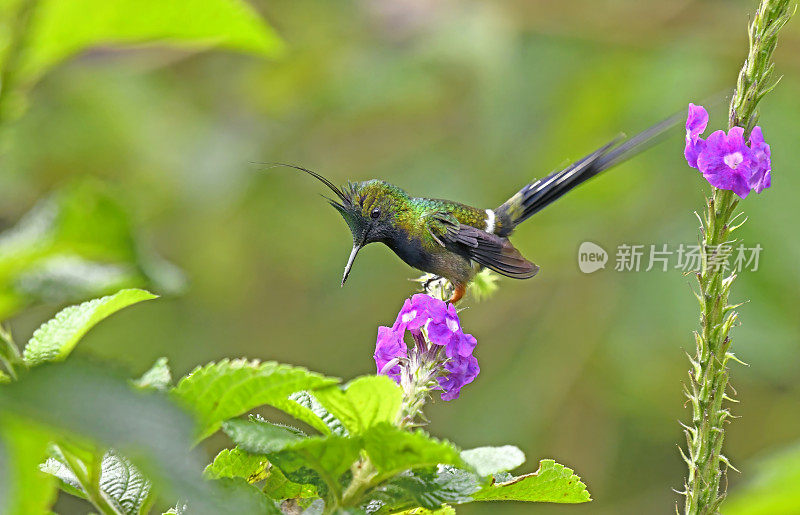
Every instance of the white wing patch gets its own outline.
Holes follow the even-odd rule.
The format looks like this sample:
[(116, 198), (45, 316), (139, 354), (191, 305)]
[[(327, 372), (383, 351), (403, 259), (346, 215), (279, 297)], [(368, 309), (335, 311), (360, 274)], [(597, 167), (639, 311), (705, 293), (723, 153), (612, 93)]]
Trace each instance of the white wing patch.
[(492, 234), (495, 228), (495, 221), (496, 217), (494, 211), (490, 209), (486, 209), (487, 218), (486, 223), (486, 227), (485, 232)]

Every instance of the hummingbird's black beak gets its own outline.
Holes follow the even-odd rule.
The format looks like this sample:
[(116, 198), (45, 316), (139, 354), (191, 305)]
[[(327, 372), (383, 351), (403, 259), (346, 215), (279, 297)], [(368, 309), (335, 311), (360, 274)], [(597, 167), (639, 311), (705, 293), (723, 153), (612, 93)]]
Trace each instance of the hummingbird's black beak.
[(356, 256), (364, 244), (360, 243), (354, 242), (353, 247), (350, 254), (346, 265), (344, 271), (342, 280), (341, 285), (343, 287), (349, 275)]

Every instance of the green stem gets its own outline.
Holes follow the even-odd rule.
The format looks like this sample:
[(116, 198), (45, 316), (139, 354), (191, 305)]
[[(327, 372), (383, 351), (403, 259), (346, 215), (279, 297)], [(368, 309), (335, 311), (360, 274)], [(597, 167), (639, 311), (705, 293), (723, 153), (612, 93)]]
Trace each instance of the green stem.
[(0, 360), (13, 380), (17, 379), (16, 365), (23, 363), (23, 362), (19, 349), (15, 343), (10, 332), (0, 325)]
[(363, 456), (352, 468), (353, 476), (352, 480), (343, 494), (341, 503), (343, 507), (353, 507), (358, 506), (364, 494), (374, 486), (377, 474), (377, 470), (367, 456)]
[[(731, 220), (738, 201), (730, 191), (713, 189), (711, 197), (707, 200), (701, 228), (701, 242), (703, 250), (701, 269), (697, 276), (699, 287), (698, 299), (701, 307), (700, 330), (695, 333), (696, 353), (691, 360), (690, 381), (686, 390), (692, 409), (692, 424), (685, 427), (688, 451), (683, 454), (689, 469), (684, 492), (685, 500), (684, 514), (689, 515), (718, 513), (726, 493), (720, 485), (730, 463), (722, 453), (725, 434), (725, 425), (732, 416), (725, 402), (733, 400), (727, 395), (729, 375), (727, 362), (735, 356), (730, 352), (731, 340), (728, 333), (739, 316), (727, 302), (735, 274), (726, 272), (719, 257), (731, 242)], [(790, 0), (762, 0), (749, 30), (750, 44), (749, 52), (738, 78), (729, 113), (729, 127), (743, 126), (748, 134), (755, 125), (758, 117), (756, 109), (758, 101), (776, 85), (772, 80), (773, 65), (770, 61), (777, 42), (777, 33), (795, 11), (790, 8)]]

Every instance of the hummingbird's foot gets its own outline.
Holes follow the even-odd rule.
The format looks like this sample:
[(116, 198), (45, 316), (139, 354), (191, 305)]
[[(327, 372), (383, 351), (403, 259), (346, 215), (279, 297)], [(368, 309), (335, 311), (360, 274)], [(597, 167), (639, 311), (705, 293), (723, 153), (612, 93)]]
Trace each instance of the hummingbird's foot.
[(428, 292), (433, 282), (437, 281), (441, 279), (439, 276), (432, 275), (431, 277), (424, 281), (423, 285), (422, 286), (422, 291), (426, 293)]
[(458, 284), (460, 285), (456, 285), (452, 295), (448, 301), (452, 304), (454, 304), (460, 300), (464, 295), (466, 291), (466, 285), (462, 284)]

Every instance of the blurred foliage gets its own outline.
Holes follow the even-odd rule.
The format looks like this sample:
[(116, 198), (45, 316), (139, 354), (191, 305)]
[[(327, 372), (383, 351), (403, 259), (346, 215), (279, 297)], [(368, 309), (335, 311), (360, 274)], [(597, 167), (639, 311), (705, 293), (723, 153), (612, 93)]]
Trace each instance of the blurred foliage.
[(770, 456), (760, 460), (743, 487), (735, 492), (726, 503), (725, 513), (732, 515), (765, 515), (772, 514), (793, 515), (800, 514), (800, 490), (796, 487), (800, 481), (800, 445), (795, 444), (790, 447), (781, 449)]
[[(318, 197), (318, 186), (283, 169), (264, 171), (259, 162), (287, 161), (316, 169), (335, 181), (381, 177), (415, 194), (455, 199), (488, 208), (499, 204), (526, 182), (588, 152), (623, 130), (631, 133), (733, 85), (740, 62), (750, 1), (656, 1), (492, 2), (254, 0), (252, 4), (287, 41), (285, 57), (277, 62), (236, 55), (202, 54), (151, 46), (112, 53), (96, 49), (51, 70), (30, 93), (30, 107), (6, 135), (0, 180), (0, 228), (12, 227), (42, 197), (89, 176), (109, 188), (156, 248), (185, 271), (190, 283), (185, 295), (150, 306), (122, 313), (85, 337), (85, 350), (143, 370), (164, 354), (181, 374), (198, 363), (238, 355), (298, 363), (344, 378), (371, 371), (376, 326), (390, 323), (417, 276), (383, 247), (365, 249), (344, 290), (337, 286), (350, 244), (346, 226)], [(575, 254), (581, 241), (594, 241), (613, 254), (618, 243), (694, 244), (701, 179), (684, 162), (679, 130), (674, 138), (577, 190), (520, 228), (513, 243), (543, 269), (532, 281), (500, 280), (498, 293), (460, 314), (465, 329), (476, 336), (482, 372), (469, 396), (430, 407), (431, 432), (449, 435), (466, 446), (514, 441), (530, 456), (552, 455), (592, 479), (592, 504), (568, 507), (576, 513), (611, 514), (666, 512), (685, 473), (676, 446), (682, 436), (676, 421), (686, 416), (680, 389), (697, 314), (688, 281), (679, 271), (624, 273), (608, 268), (586, 276), (578, 270)], [(741, 230), (745, 243), (765, 247), (759, 270), (738, 279), (743, 325), (734, 331), (736, 354), (750, 364), (731, 373), (740, 399), (725, 445), (741, 475), (730, 475), (732, 499), (754, 471), (751, 460), (800, 439), (800, 322), (796, 307), (800, 302), (800, 240), (794, 237), (800, 176), (792, 170), (800, 155), (794, 136), (800, 114), (796, 92), (800, 87), (800, 25), (790, 22), (775, 56), (782, 82), (762, 105), (760, 123), (772, 147), (774, 187), (742, 204), (749, 221)], [(28, 334), (58, 308), (63, 299), (45, 300), (46, 305), (17, 314), (9, 323), (18, 334)], [(86, 505), (61, 498), (58, 513), (86, 513)], [(531, 512), (510, 503), (491, 507), (491, 513)], [(468, 506), (462, 513), (487, 513), (488, 507)], [(536, 513), (562, 513), (562, 508), (543, 506)], [(724, 120), (722, 104), (711, 117)]]
[[(190, 449), (193, 420), (160, 394), (133, 391), (124, 379), (97, 364), (71, 360), (67, 364), (43, 365), (24, 375), (19, 382), (4, 386), (0, 391), (0, 405), (3, 409), (3, 445), (11, 451), (0, 463), (0, 470), (13, 472), (18, 467), (44, 463), (46, 457), (56, 459), (44, 469), (92, 497), (92, 485), (119, 496), (113, 500), (120, 502), (132, 495), (130, 482), (121, 483), (115, 470), (122, 466), (129, 469), (122, 477), (140, 474), (125, 458), (106, 459), (106, 449), (112, 447), (135, 461), (160, 489), (162, 494), (192, 502), (198, 513), (217, 514), (228, 508), (251, 512), (244, 500), (202, 480), (203, 459), (198, 451)], [(10, 490), (0, 500), (3, 513), (26, 514), (42, 512), (22, 503), (45, 502), (53, 496), (54, 482), (31, 481), (28, 472), (4, 475), (1, 488)], [(140, 491), (136, 495), (142, 504), (149, 496)], [(35, 447), (29, 435), (39, 435)], [(54, 441), (60, 442), (55, 447), (48, 445)], [(104, 498), (97, 495), (93, 501)]]
[(62, 303), (82, 300), (96, 295), (115, 291), (122, 287), (152, 284), (159, 290), (169, 293), (179, 292), (183, 285), (183, 277), (180, 271), (157, 256), (139, 241), (126, 213), (111, 191), (96, 182), (88, 181), (69, 186), (39, 202), (12, 227), (0, 234), (0, 320), (33, 303), (40, 302)]
[(65, 58), (95, 46), (166, 43), (175, 46), (198, 49), (221, 47), (269, 56), (274, 55), (281, 50), (281, 41), (249, 5), (240, 0), (174, 0), (166, 3), (155, 0), (116, 0), (112, 2), (97, 0), (4, 0), (0, 5), (0, 68), (2, 72), (2, 97), (5, 102), (0, 108), (6, 109), (7, 96), (15, 94), (12, 117), (20, 112), (25, 103), (24, 92), (47, 71)]
[(281, 41), (248, 4), (239, 0), (174, 0), (167, 3), (156, 0), (117, 0), (110, 2), (99, 0), (38, 0), (26, 37), (26, 48), (19, 72), (24, 80), (36, 78), (64, 58), (96, 45), (151, 44), (162, 42), (199, 49), (212, 47), (225, 48), (272, 56), (281, 48)]
[[(176, 504), (173, 511), (200, 514), (233, 513), (281, 513), (279, 503), (324, 503), (325, 513), (367, 513), (392, 513), (411, 508), (438, 509), (450, 504), (509, 499), (531, 502), (580, 503), (591, 500), (585, 485), (568, 467), (544, 459), (536, 472), (517, 477), (507, 473), (525, 463), (524, 453), (514, 446), (486, 447), (461, 452), (452, 443), (436, 439), (419, 429), (405, 430), (401, 413), (403, 389), (386, 376), (361, 376), (340, 389), (338, 381), (297, 367), (240, 359), (199, 366), (170, 389), (171, 371), (163, 357), (135, 383), (126, 381), (102, 367), (79, 359), (57, 368), (44, 362), (66, 359), (86, 332), (100, 321), (128, 305), (155, 297), (146, 291), (129, 289), (63, 309), (37, 330), (21, 354), (18, 349), (5, 354), (25, 357), (3, 363), (15, 380), (0, 389), (0, 512), (13, 514), (46, 513), (52, 505), (56, 484), (62, 491), (90, 502), (100, 513), (134, 515), (148, 514), (154, 504)], [(197, 450), (192, 449), (192, 434), (203, 440), (222, 428), (236, 446), (219, 453), (200, 478)], [(270, 423), (259, 416), (237, 417), (263, 405), (270, 405), (321, 431), (319, 435), (306, 435), (301, 429)], [(15, 345), (4, 335), (4, 345)], [(195, 416), (190, 418), (177, 404)]]

